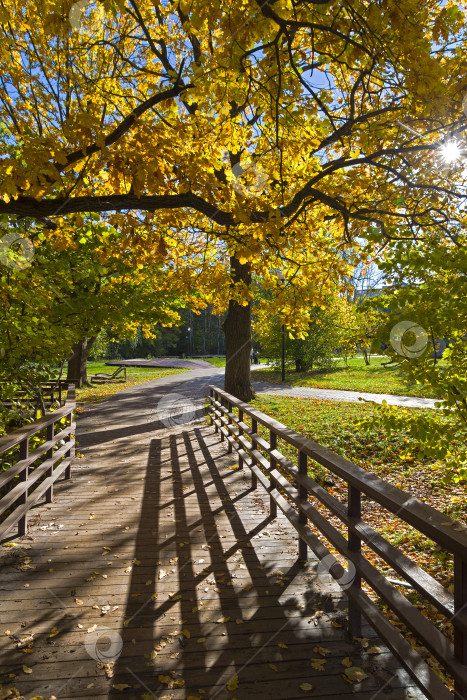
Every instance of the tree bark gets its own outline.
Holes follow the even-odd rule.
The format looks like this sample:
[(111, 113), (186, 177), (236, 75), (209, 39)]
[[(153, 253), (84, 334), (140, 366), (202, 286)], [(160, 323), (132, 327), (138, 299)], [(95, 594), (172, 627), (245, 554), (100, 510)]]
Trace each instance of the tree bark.
[(365, 347), (362, 347), (362, 350), (365, 362), (365, 365), (368, 366), (370, 365), (370, 361), (368, 355), (368, 353)]
[[(230, 300), (228, 314), (223, 324), (223, 328), (225, 336), (226, 350), (225, 391), (246, 402), (250, 401), (255, 395), (251, 384), (250, 365), (250, 353), (252, 345), (251, 332), (251, 301), (243, 307), (234, 300)], [(241, 282), (249, 286), (251, 282), (251, 272), (248, 264), (241, 264), (235, 257), (231, 257), (231, 274), (232, 286)]]
[(67, 376), (67, 381), (74, 381), (77, 387), (81, 387), (88, 383), (87, 374), (87, 362), (90, 351), (97, 337), (93, 337), (85, 338), (73, 346), (73, 354), (68, 361)]

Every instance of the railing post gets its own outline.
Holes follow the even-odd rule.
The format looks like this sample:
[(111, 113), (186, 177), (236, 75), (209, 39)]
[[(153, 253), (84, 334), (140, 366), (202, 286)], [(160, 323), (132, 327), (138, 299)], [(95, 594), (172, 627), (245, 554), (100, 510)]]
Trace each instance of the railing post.
[[(20, 442), (20, 449), (19, 460), (26, 460), (29, 456), (29, 438), (26, 438)], [(27, 529), (27, 513), (25, 513), (18, 522), (18, 536), (25, 536)], [(19, 474), (19, 480), (22, 482), (28, 482), (28, 476), (29, 468), (28, 466)], [(28, 489), (18, 498), (18, 504), (20, 505), (26, 503), (28, 495)]]
[[(54, 437), (54, 427), (55, 425), (53, 421), (47, 428), (46, 435), (46, 441), (52, 441)], [(46, 492), (45, 496), (46, 500), (46, 503), (52, 503), (53, 499), (53, 483), (50, 487)], [(47, 478), (53, 476), (53, 469), (54, 465), (52, 464), (50, 468), (46, 471), (45, 476)], [(46, 459), (53, 459), (53, 444), (46, 454)], [(70, 435), (70, 441), (71, 439), (71, 433)]]
[[(455, 657), (458, 661), (467, 666), (467, 634), (456, 626), (456, 614), (467, 607), (467, 561), (462, 559), (460, 555), (454, 554), (454, 609), (455, 611), (453, 620), (454, 630), (454, 649)], [(457, 680), (454, 685), (455, 697), (462, 698), (467, 698), (467, 686)]]
[[(70, 458), (70, 463), (65, 469), (65, 479), (71, 479), (71, 465), (72, 449), (70, 445), (70, 449), (65, 452), (64, 460)], [(69, 413), (70, 432), (69, 439), (70, 444), (71, 446), (72, 436), (71, 428), (73, 424), (73, 409)]]
[[(214, 423), (212, 412), (213, 408), (212, 403), (212, 401), (209, 401), (208, 414), (210, 422), (211, 427)], [(211, 388), (209, 388), (209, 396), (212, 400), (213, 396), (213, 389)]]
[[(232, 446), (231, 441), (227, 439), (228, 444), (228, 448), (227, 452), (232, 454)], [(227, 402), (227, 409), (228, 413), (232, 413), (232, 405), (228, 400)], [(228, 432), (229, 434), (230, 432), (229, 428), (230, 426), (230, 418), (227, 414), (227, 423), (226, 428)]]
[[(239, 422), (242, 422), (244, 417), (244, 411), (239, 409)], [(243, 469), (243, 459), (239, 454), (239, 468), (242, 469)], [(239, 435), (243, 435), (244, 432), (242, 428), (239, 425)]]
[[(298, 457), (299, 474), (302, 476), (307, 476), (307, 455), (299, 450)], [(299, 537), (298, 544), (298, 559), (302, 561), (307, 560), (308, 552), (307, 544), (303, 539)], [(308, 495), (306, 487), (297, 482), (297, 486), (300, 500), (306, 502), (308, 499)], [(298, 517), (299, 522), (302, 526), (307, 524), (307, 517), (299, 508)]]
[[(217, 423), (215, 423), (215, 409), (214, 405), (212, 405), (213, 417), (213, 422), (215, 430), (215, 434), (219, 432), (219, 429)], [(215, 390), (213, 388), (212, 391), (212, 396), (214, 400), (217, 400), (217, 394)]]
[[(224, 436), (222, 431), (223, 423), (222, 419), (223, 415), (223, 413), (224, 412), (220, 411), (220, 418), (219, 416), (220, 427), (219, 429), (221, 442), (225, 441), (224, 440)], [(220, 402), (221, 406), (224, 406), (224, 398), (222, 397), (220, 397)]]
[[(277, 505), (274, 499), (271, 494), (270, 499), (270, 516), (273, 518), (277, 517)], [(277, 435), (270, 428), (270, 439), (269, 441), (270, 445), (270, 449), (276, 449), (277, 445)], [(270, 460), (270, 466), (271, 470), (275, 468), (276, 464), (275, 460), (271, 455)], [(270, 483), (272, 489), (276, 483), (271, 474), (270, 477)]]
[[(348, 483), (348, 506), (347, 510), (349, 518), (360, 519), (361, 515), (361, 492), (355, 487)], [(349, 631), (352, 637), (362, 637), (362, 620), (360, 611), (349, 596), (348, 600), (349, 606)], [(349, 525), (348, 532), (348, 547), (351, 552), (361, 553), (361, 538), (353, 532)], [(351, 582), (348, 582), (348, 586), (357, 589), (361, 589), (361, 577), (355, 573)], [(354, 566), (350, 560), (348, 564), (349, 569)]]
[[(251, 484), (253, 489), (257, 489), (257, 476), (252, 471), (252, 479)], [(252, 418), (252, 431), (253, 433), (257, 433), (257, 420)], [(256, 443), (253, 437), (252, 440), (252, 449), (255, 450), (256, 448)], [(253, 462), (254, 464), (254, 459)]]

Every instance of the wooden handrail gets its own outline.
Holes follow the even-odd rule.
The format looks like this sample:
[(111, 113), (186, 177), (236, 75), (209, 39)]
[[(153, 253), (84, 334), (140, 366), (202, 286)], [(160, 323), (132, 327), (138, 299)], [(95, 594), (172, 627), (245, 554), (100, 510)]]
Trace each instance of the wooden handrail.
[[(17, 460), (9, 469), (1, 473), (0, 486), (5, 493), (0, 499), (0, 540), (6, 537), (14, 526), (18, 524), (18, 535), (25, 535), (27, 527), (27, 512), (44, 494), (47, 502), (51, 502), (53, 497), (53, 485), (62, 473), (65, 472), (65, 479), (71, 479), (71, 466), (75, 453), (75, 441), (74, 434), (76, 427), (73, 416), (76, 407), (75, 386), (71, 384), (68, 387), (66, 403), (58, 409), (0, 439), (0, 455), (7, 453), (19, 447), (14, 453)], [(32, 452), (28, 451), (30, 438), (46, 430), (45, 441)], [(55, 433), (55, 425), (65, 418), (68, 425), (61, 426), (60, 432)], [(62, 447), (57, 445), (63, 441)], [(45, 460), (37, 462), (45, 456)]]
[[(397, 657), (420, 688), (433, 700), (446, 700), (454, 696), (363, 590), (361, 584), (363, 579), (453, 677), (458, 697), (467, 698), (467, 528), (440, 512), (284, 425), (215, 386), (210, 386), (209, 414), (216, 431), (231, 449), (237, 449), (240, 465), (250, 467), (254, 488), (260, 481), (270, 497), (272, 517), (278, 505), (297, 531), (299, 538), (299, 559), (305, 558), (308, 546), (322, 561), (327, 560), (326, 570), (343, 586), (349, 600), (349, 630), (353, 636), (361, 636), (361, 615), (365, 617)], [(361, 512), (362, 493), (454, 555), (454, 595), (390, 543), (363, 520)], [(361, 550), (362, 542), (368, 546), (445, 616), (454, 627), (454, 645), (379, 572)], [(316, 482), (306, 471), (309, 457), (347, 483), (348, 501), (345, 505)], [(347, 538), (308, 500), (310, 494), (347, 527)], [(348, 561), (349, 569), (344, 569), (329, 550), (309, 527), (308, 523), (319, 529), (329, 543)], [(277, 446), (278, 438), (297, 449), (297, 465), (282, 454)], [(269, 441), (258, 433), (258, 423), (269, 432)], [(251, 426), (247, 424), (246, 417), (251, 418)]]

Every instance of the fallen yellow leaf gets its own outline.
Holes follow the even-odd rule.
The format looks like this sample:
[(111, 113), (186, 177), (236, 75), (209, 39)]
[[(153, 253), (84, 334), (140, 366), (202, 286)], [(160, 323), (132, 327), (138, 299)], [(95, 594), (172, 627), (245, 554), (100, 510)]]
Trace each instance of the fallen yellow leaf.
[(329, 649), (324, 648), (320, 646), (316, 646), (312, 649), (314, 653), (318, 653), (322, 656), (326, 656), (326, 655), (331, 653)]
[(303, 683), (299, 686), (302, 691), (307, 692), (313, 689), (313, 688), (312, 684), (308, 683)]
[(369, 676), (361, 668), (357, 667), (350, 667), (345, 670), (345, 674), (350, 681), (355, 682), (359, 682), (363, 680)]
[(236, 690), (238, 687), (239, 682), (238, 679), (238, 675), (235, 675), (226, 685), (227, 689), (230, 691)]

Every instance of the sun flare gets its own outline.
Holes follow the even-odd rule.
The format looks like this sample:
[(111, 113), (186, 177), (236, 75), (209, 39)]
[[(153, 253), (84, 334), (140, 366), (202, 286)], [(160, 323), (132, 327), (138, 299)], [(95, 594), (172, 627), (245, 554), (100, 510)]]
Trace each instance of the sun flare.
[(461, 150), (459, 144), (455, 141), (449, 141), (444, 144), (441, 148), (441, 156), (445, 163), (453, 163), (459, 160), (461, 156)]

